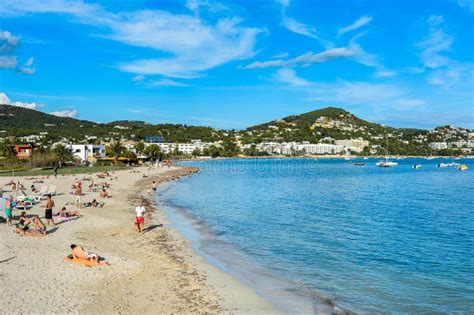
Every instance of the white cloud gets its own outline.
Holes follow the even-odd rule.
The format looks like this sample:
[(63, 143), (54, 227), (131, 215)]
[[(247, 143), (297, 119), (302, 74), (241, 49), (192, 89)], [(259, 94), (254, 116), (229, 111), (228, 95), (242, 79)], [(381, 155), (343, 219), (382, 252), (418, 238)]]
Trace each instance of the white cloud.
[(4, 69), (15, 68), (17, 64), (17, 62), (16, 57), (12, 56), (1, 56), (0, 54), (0, 69)]
[(458, 0), (458, 3), (461, 7), (469, 9), (472, 12), (474, 12), (474, 0)]
[(33, 65), (34, 61), (34, 58), (32, 57), (30, 57), (25, 64), (25, 66), (29, 67)]
[[(100, 27), (110, 30), (100, 36), (129, 45), (154, 49), (160, 57), (122, 62), (116, 67), (122, 71), (145, 75), (150, 74), (178, 78), (188, 78), (199, 77), (205, 71), (235, 60), (243, 60), (254, 56), (254, 47), (258, 34), (262, 33), (265, 29), (241, 26), (241, 19), (236, 17), (220, 18), (215, 23), (210, 23), (197, 15), (177, 14), (159, 10), (144, 10), (113, 13), (98, 5), (85, 3), (81, 1), (55, 0), (34, 1), (30, 0), (4, 0), (0, 6), (0, 12), (6, 12), (10, 14), (41, 13), (62, 13), (69, 14), (76, 18), (75, 21)], [(188, 6), (197, 10), (206, 1), (189, 1)], [(165, 53), (170, 57), (161, 57)]]
[(378, 77), (386, 78), (387, 77), (392, 77), (398, 74), (397, 73), (397, 72), (389, 70), (381, 69), (380, 69), (375, 72), (375, 76)]
[(276, 59), (287, 58), (289, 55), (289, 53), (285, 52), (280, 53), (276, 54), (271, 57), (272, 59)]
[(472, 84), (474, 72), (472, 65), (465, 65), (458, 64), (442, 69), (437, 69), (433, 71), (428, 75), (427, 79), (429, 84), (436, 85), (443, 85), (447, 88), (451, 87), (462, 81)]
[(345, 46), (340, 48), (333, 48), (317, 53), (309, 52), (299, 56), (287, 60), (281, 59), (259, 62), (254, 62), (244, 67), (244, 69), (252, 69), (274, 67), (288, 66), (301, 65), (309, 65), (315, 63), (319, 63), (326, 62), (330, 60), (342, 58), (353, 57), (355, 53)]
[(33, 75), (36, 71), (36, 69), (32, 67), (32, 66), (34, 62), (34, 58), (32, 57), (30, 57), (24, 65), (18, 68), (18, 72), (23, 73), (21, 74)]
[(137, 75), (138, 76), (134, 76), (132, 79), (132, 81), (138, 84), (142, 83), (145, 79), (145, 76), (141, 75)]
[(316, 29), (315, 28), (299, 22), (291, 18), (284, 16), (282, 19), (281, 25), (287, 29), (295, 33), (306, 36), (316, 39), (319, 39), (319, 37), (316, 33)]
[(432, 68), (438, 68), (452, 64), (453, 61), (449, 58), (442, 55), (442, 53), (449, 52), (454, 41), (454, 40), (451, 36), (447, 35), (442, 27), (444, 20), (442, 16), (431, 15), (427, 22), (430, 28), (430, 35), (416, 45), (421, 49), (420, 58), (422, 63), (425, 67)]
[(275, 76), (276, 79), (281, 82), (292, 86), (298, 87), (302, 87), (311, 85), (312, 84), (308, 81), (302, 78), (297, 76), (296, 72), (292, 69), (287, 68), (283, 68), (278, 70)]
[(98, 5), (85, 3), (81, 0), (45, 0), (41, 1), (27, 0), (3, 0), (0, 3), (0, 13), (9, 16), (13, 16), (24, 15), (30, 13), (64, 13), (82, 16), (92, 13), (100, 8)]
[(191, 85), (171, 80), (172, 79), (162, 78), (164, 79), (154, 80), (150, 81), (147, 85), (147, 86), (152, 87), (162, 87), (166, 86), (173, 87), (186, 87)]
[(199, 14), (202, 9), (206, 9), (213, 13), (224, 10), (226, 10), (229, 8), (227, 7), (221, 3), (216, 2), (207, 0), (188, 0), (186, 3), (186, 7), (190, 10), (194, 12), (195, 14)]
[(50, 114), (59, 117), (76, 118), (78, 114), (78, 111), (74, 109), (64, 109), (66, 110), (61, 110), (48, 113)]
[(288, 17), (286, 11), (290, 4), (291, 0), (276, 0), (276, 3), (280, 4), (281, 8), (281, 17), (282, 17), (280, 25), (285, 28), (292, 32), (305, 36), (318, 40), (325, 48), (331, 48), (334, 44), (321, 38), (317, 33), (316, 28), (300, 22), (294, 19), (295, 18)]
[(39, 104), (35, 102), (27, 103), (29, 102), (22, 102), (18, 101), (12, 102), (8, 96), (4, 93), (1, 93), (0, 91), (0, 104), (3, 105), (9, 105), (14, 106), (31, 109), (37, 110), (37, 109), (42, 107), (44, 106), (43, 104)]
[[(9, 32), (0, 30), (0, 69), (11, 69), (16, 68), (17, 64), (17, 60), (15, 56), (15, 53), (20, 41), (19, 37), (13, 35)], [(34, 74), (36, 70), (32, 66), (34, 61), (34, 57), (30, 57), (23, 66), (21, 66), (16, 70), (20, 73), (30, 75)], [(2, 4), (0, 4), (0, 11), (1, 13)]]
[(170, 53), (172, 57), (137, 60), (121, 64), (118, 68), (123, 71), (142, 74), (159, 74), (167, 77), (182, 78), (193, 78), (201, 76), (203, 71), (216, 67), (234, 60), (241, 60), (250, 58), (255, 54), (253, 50), (256, 41), (256, 37), (263, 29), (244, 27), (239, 26), (242, 20), (235, 18), (226, 18), (218, 20), (217, 24), (212, 26), (208, 25), (203, 21), (193, 16), (176, 16), (166, 12), (156, 11), (152, 12), (143, 12), (135, 13), (133, 17), (123, 22), (111, 38), (136, 46), (150, 47), (162, 51)]
[(338, 31), (338, 37), (346, 33), (357, 29), (362, 27), (371, 22), (373, 18), (371, 16), (365, 15), (358, 19), (352, 24), (348, 26), (341, 28)]
[(9, 32), (0, 30), (0, 53), (6, 53), (11, 52), (15, 50), (19, 43), (19, 38), (13, 35)]
[(4, 93), (0, 93), (0, 104), (3, 105), (8, 105), (10, 104), (10, 100), (8, 96)]
[(18, 101), (10, 103), (10, 105), (24, 108), (36, 110), (43, 106), (42, 105), (35, 102), (27, 103), (29, 102), (23, 102)]

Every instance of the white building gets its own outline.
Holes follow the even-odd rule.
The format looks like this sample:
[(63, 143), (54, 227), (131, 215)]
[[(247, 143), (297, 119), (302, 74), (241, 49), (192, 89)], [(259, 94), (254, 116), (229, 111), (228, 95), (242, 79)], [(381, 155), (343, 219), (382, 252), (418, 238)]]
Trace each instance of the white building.
[(96, 159), (105, 158), (106, 156), (106, 146), (102, 144), (100, 145), (85, 144), (87, 145), (80, 144), (76, 144), (78, 145), (68, 145), (68, 146), (72, 151), (75, 157), (77, 157), (81, 162), (86, 161), (93, 161)]
[(448, 147), (447, 143), (445, 142), (433, 142), (429, 144), (429, 147), (434, 150), (438, 150), (447, 149)]
[(335, 143), (337, 145), (341, 145), (350, 148), (351, 151), (360, 152), (364, 149), (364, 148), (369, 146), (369, 141), (358, 138), (360, 139), (352, 139), (340, 140), (336, 140)]
[(161, 151), (166, 154), (171, 153), (177, 149), (180, 152), (187, 154), (192, 154), (196, 150), (200, 150), (201, 152), (206, 149), (212, 145), (219, 146), (221, 145), (218, 143), (213, 143), (203, 142), (200, 140), (192, 140), (191, 143), (169, 143), (165, 142), (159, 143), (146, 143), (146, 147), (147, 146), (154, 144), (160, 147)]
[[(344, 146), (338, 145), (318, 143), (319, 144), (312, 144), (306, 141), (301, 143), (297, 142), (285, 142), (281, 143), (273, 142), (266, 142), (260, 143), (255, 145), (256, 149), (260, 151), (266, 152), (273, 155), (282, 155), (305, 154), (339, 154), (344, 152), (346, 148)], [(244, 149), (250, 148), (253, 144), (248, 144), (241, 147)]]

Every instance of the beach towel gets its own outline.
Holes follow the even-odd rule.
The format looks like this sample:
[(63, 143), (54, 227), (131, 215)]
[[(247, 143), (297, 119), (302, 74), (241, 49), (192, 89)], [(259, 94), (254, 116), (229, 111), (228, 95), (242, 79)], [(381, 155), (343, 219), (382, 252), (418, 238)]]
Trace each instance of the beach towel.
[(94, 261), (82, 258), (72, 258), (69, 256), (68, 256), (64, 258), (64, 261), (69, 263), (73, 263), (89, 267), (97, 266), (101, 266), (101, 264), (99, 264)]

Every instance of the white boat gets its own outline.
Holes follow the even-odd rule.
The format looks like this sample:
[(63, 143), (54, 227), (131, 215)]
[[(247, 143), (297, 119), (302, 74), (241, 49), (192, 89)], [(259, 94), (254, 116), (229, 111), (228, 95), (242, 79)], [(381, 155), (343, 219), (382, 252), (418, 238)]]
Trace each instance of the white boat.
[(460, 165), (460, 163), (453, 163), (455, 162), (448, 163), (444, 163), (442, 162), (440, 163), (436, 166), (440, 168), (455, 167), (459, 167)]
[(397, 166), (398, 164), (397, 162), (393, 162), (388, 160), (387, 158), (385, 161), (380, 161), (376, 163), (376, 166), (381, 167), (388, 167)]
[(462, 164), (454, 162), (454, 157), (452, 154), (451, 158), (451, 162), (449, 163), (440, 162), (437, 166), (437, 167), (442, 168), (452, 167), (456, 167), (456, 168), (460, 166)]
[(398, 164), (397, 162), (393, 162), (388, 160), (389, 153), (388, 150), (388, 138), (387, 136), (386, 145), (386, 155), (385, 160), (377, 162), (375, 166), (387, 168), (388, 167), (397, 166)]
[(350, 161), (352, 159), (350, 157), (346, 157), (344, 158), (346, 161)]

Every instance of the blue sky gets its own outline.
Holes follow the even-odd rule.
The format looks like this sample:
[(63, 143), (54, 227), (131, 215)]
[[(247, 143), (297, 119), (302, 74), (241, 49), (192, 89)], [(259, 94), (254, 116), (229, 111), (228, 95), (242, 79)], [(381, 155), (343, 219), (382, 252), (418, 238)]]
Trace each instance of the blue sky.
[(58, 115), (104, 122), (120, 119), (135, 119), (158, 123), (166, 122), (239, 129), (288, 115), (297, 114), (328, 106), (342, 107), (365, 119), (393, 126), (431, 128), (445, 123), (474, 128), (474, 0), (416, 0), (384, 1), (344, 0), (215, 1), (209, 0), (157, 1), (1, 0), (0, 5), (0, 102), (33, 108)]

